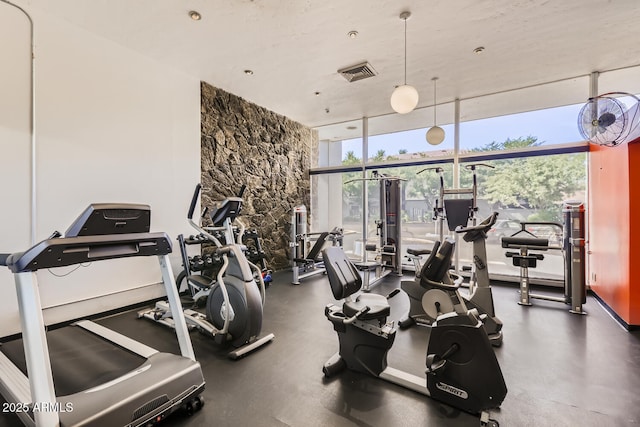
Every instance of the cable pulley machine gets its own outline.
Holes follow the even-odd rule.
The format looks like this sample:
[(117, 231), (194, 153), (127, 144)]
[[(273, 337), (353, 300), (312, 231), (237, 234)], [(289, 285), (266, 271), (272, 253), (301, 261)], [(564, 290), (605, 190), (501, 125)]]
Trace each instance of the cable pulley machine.
[[(353, 264), (360, 270), (364, 272), (364, 281), (362, 290), (367, 293), (373, 285), (392, 272), (398, 276), (402, 275), (401, 225), (402, 203), (402, 183), (405, 179), (395, 176), (391, 176), (372, 171), (372, 178), (358, 178), (347, 181), (345, 183), (360, 181), (377, 181), (379, 185), (380, 207), (380, 218), (375, 221), (376, 227), (376, 236), (378, 236), (378, 244), (366, 244), (366, 236), (362, 236), (365, 242), (362, 261), (358, 261)], [(372, 261), (367, 260), (367, 252), (377, 252), (376, 259)], [(363, 213), (366, 219), (366, 206)], [(373, 271), (374, 277), (369, 277)]]

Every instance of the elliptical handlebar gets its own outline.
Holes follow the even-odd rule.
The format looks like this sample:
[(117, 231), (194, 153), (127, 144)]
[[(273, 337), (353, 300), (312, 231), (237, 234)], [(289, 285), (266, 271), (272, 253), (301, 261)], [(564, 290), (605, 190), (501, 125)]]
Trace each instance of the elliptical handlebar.
[(191, 220), (193, 219), (193, 215), (200, 193), (201, 189), (201, 185), (199, 182), (196, 186), (191, 202), (189, 209), (187, 218)]
[(196, 222), (193, 220), (193, 216), (197, 202), (201, 192), (202, 184), (198, 183), (195, 188), (194, 192), (189, 209), (187, 218), (190, 225), (202, 235), (211, 241), (218, 247), (223, 247), (222, 243), (214, 236)]
[(7, 261), (8, 257), (12, 254), (7, 253), (0, 253), (0, 266), (7, 266)]

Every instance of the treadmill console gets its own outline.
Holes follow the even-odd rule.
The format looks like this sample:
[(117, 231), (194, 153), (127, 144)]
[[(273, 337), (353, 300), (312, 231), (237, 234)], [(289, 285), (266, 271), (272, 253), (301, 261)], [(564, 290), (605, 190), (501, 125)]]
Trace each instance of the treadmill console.
[(65, 233), (65, 237), (72, 237), (98, 235), (106, 235), (136, 233), (148, 233), (150, 229), (150, 207), (147, 205), (119, 203), (96, 203), (90, 205), (74, 222)]

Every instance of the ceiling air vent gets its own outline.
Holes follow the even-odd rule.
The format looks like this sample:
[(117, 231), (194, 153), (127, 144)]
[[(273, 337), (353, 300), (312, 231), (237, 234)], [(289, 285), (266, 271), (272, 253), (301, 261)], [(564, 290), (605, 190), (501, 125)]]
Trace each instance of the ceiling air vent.
[(375, 76), (377, 73), (373, 68), (367, 61), (363, 63), (341, 69), (337, 71), (340, 74), (349, 82), (353, 82)]

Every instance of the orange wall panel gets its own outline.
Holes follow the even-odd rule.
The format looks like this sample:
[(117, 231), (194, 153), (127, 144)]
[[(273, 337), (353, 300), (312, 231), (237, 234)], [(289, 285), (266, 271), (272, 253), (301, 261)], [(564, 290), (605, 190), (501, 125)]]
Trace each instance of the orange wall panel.
[[(637, 308), (639, 295), (631, 290), (631, 241), (630, 212), (631, 192), (640, 193), (640, 181), (632, 182), (630, 172), (630, 159), (640, 162), (640, 154), (630, 155), (628, 143), (617, 147), (599, 147), (592, 144), (589, 159), (589, 190), (590, 194), (589, 233), (590, 284), (592, 290), (628, 324), (640, 324), (638, 309), (631, 310), (632, 305)], [(635, 163), (639, 169), (640, 163)]]
[(629, 184), (630, 188), (629, 195), (630, 258), (629, 305), (630, 319), (629, 324), (640, 325), (640, 142), (636, 141), (628, 145), (629, 155)]

